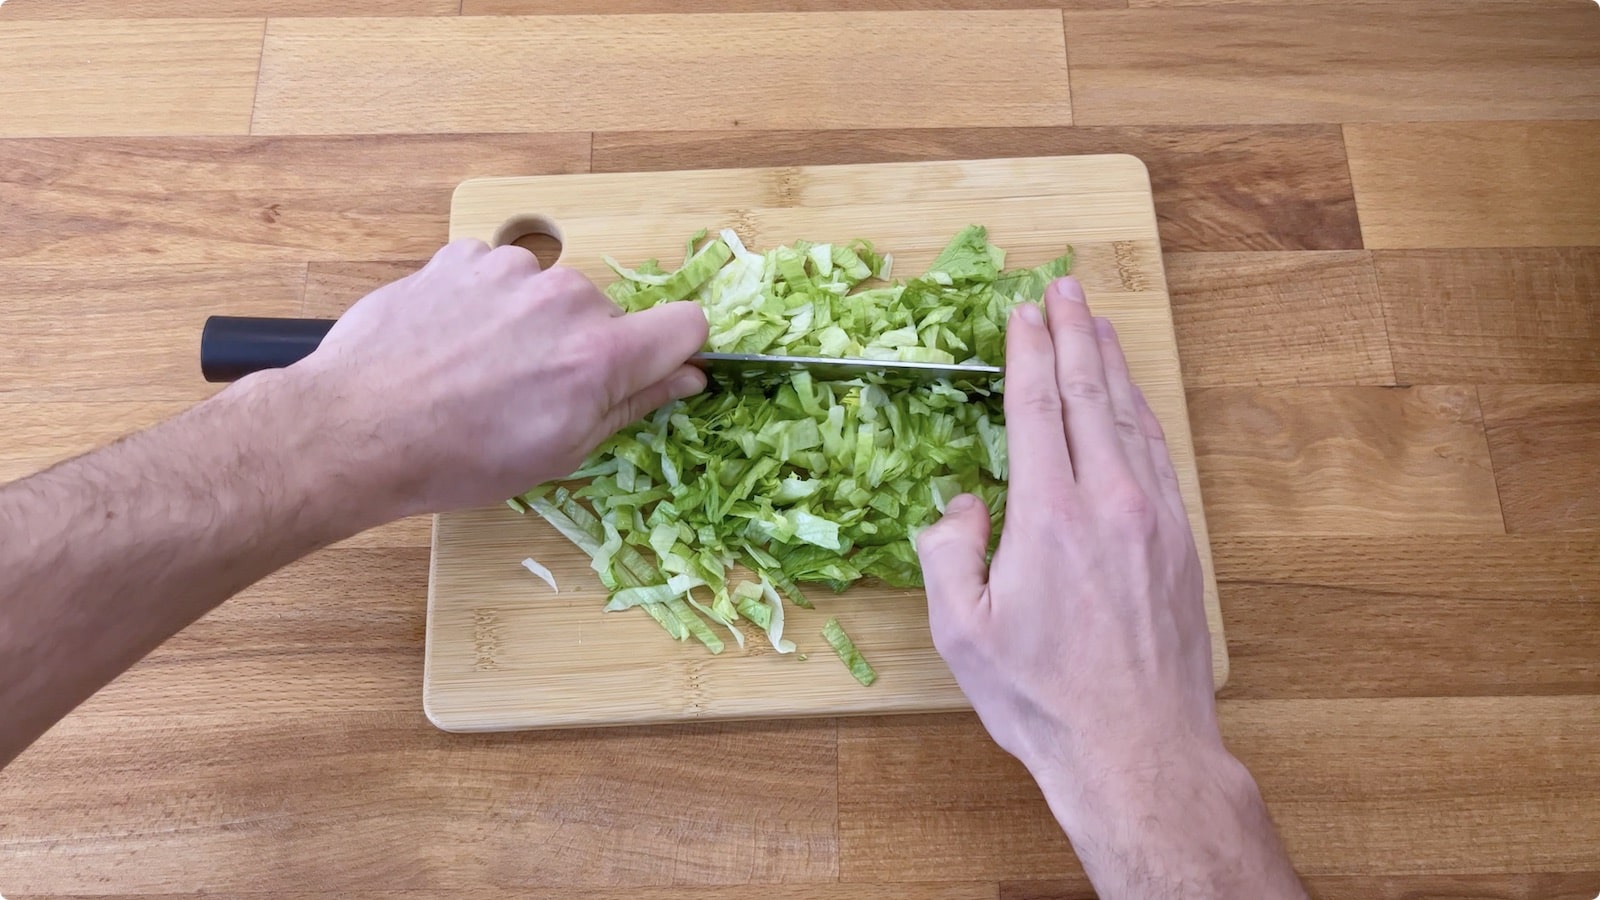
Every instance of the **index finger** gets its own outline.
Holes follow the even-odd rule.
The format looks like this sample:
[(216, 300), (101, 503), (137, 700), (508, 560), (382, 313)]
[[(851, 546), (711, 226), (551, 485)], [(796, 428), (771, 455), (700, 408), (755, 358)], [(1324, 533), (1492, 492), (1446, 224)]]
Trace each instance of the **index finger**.
[(708, 321), (702, 308), (693, 301), (678, 301), (619, 316), (613, 326), (618, 352), (615, 369), (617, 397), (627, 397), (661, 381), (678, 370), (705, 344), (708, 336)]
[(1025, 302), (1014, 309), (1007, 330), (1006, 343), (1004, 404), (1012, 504), (1036, 497), (1073, 491), (1072, 462), (1066, 440), (1063, 410), (1056, 378), (1055, 353), (1051, 336), (1038, 306)]

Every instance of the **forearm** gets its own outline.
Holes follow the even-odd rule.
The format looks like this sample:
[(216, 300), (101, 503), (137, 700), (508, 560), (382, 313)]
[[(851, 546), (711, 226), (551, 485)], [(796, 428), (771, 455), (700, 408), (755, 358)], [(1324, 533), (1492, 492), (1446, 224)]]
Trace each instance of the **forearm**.
[(1303, 900), (1305, 893), (1276, 834), (1256, 784), (1245, 767), (1218, 745), (1194, 744), (1151, 755), (1140, 766), (1101, 771), (1075, 781), (1045, 773), (1039, 780), (1053, 809), (1099, 894), (1108, 898), (1250, 898)]
[(254, 376), (158, 427), (0, 489), (0, 759), (3, 766), (64, 715), (165, 640), (247, 585), (310, 551), (375, 523), (375, 511), (346, 501), (358, 494), (337, 476), (339, 450), (316, 423), (317, 398), (303, 396), (294, 376), (282, 372)]

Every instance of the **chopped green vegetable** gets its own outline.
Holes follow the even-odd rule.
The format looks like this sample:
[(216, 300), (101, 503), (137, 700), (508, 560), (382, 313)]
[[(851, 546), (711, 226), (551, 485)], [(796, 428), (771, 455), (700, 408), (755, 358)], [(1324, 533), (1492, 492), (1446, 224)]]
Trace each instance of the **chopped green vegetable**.
[[(724, 646), (705, 620), (728, 630), (743, 647), (739, 618), (761, 629), (778, 653), (793, 653), (796, 645), (783, 636), (784, 600), (809, 609), (800, 581), (842, 591), (865, 577), (897, 586), (921, 586), (921, 576), (912, 540), (960, 492), (976, 493), (987, 502), (997, 523), (1005, 503), (1006, 451), (999, 385), (945, 382), (890, 390), (871, 379), (823, 382), (801, 372), (742, 382), (671, 404), (609, 439), (570, 478), (582, 487), (541, 486), (507, 502), (520, 512), (536, 512), (587, 554), (611, 596), (608, 611), (641, 606), (679, 641), (691, 635), (717, 653)], [(893, 259), (860, 239), (846, 244), (800, 242), (763, 253), (750, 252), (732, 230), (690, 238), (683, 267), (669, 273), (651, 259), (633, 268), (605, 259), (619, 279), (605, 290), (629, 312), (680, 299), (696, 300), (708, 311), (710, 351), (1002, 364), (1004, 323), (1015, 304), (1040, 301), (1048, 281), (1070, 270), (1071, 252), (1035, 268), (1002, 272), (1006, 254), (988, 242), (986, 228), (971, 225), (955, 236), (922, 278), (888, 284)], [(834, 621), (824, 632), (864, 685), (875, 677)], [(728, 588), (728, 571), (740, 563), (759, 579)]]
[(858, 682), (865, 686), (870, 686), (877, 678), (876, 672), (867, 662), (854, 643), (835, 618), (831, 618), (825, 623), (822, 633), (825, 639), (833, 648)]

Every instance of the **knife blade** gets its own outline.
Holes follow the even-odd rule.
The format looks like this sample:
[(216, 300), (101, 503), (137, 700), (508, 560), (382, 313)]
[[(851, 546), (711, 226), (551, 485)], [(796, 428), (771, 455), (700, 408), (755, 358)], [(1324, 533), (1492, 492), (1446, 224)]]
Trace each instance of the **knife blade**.
[(979, 384), (992, 382), (1004, 375), (1001, 367), (976, 364), (946, 364), (891, 360), (703, 352), (693, 355), (688, 362), (705, 370), (710, 377), (737, 381), (774, 373), (806, 371), (818, 380), (838, 381), (868, 376), (882, 376), (894, 381), (927, 383), (942, 379), (960, 380)]
[[(210, 316), (202, 329), (200, 351), (202, 375), (209, 382), (230, 382), (256, 371), (287, 367), (315, 351), (335, 322), (329, 319)], [(868, 376), (880, 376), (895, 382), (925, 383), (944, 378), (984, 385), (1002, 376), (1002, 368), (984, 365), (953, 365), (885, 360), (704, 352), (695, 354), (688, 362), (704, 369), (709, 377), (724, 383), (735, 383), (775, 372), (807, 371), (819, 380), (845, 380)]]

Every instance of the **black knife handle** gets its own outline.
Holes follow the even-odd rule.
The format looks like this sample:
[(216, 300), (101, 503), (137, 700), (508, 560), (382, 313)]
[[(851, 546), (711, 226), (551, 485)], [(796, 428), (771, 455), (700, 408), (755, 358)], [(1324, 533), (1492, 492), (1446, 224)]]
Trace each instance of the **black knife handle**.
[(231, 382), (257, 371), (288, 367), (315, 351), (336, 320), (317, 319), (212, 316), (207, 319), (201, 335), (200, 354), (202, 376), (209, 382)]

